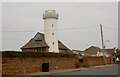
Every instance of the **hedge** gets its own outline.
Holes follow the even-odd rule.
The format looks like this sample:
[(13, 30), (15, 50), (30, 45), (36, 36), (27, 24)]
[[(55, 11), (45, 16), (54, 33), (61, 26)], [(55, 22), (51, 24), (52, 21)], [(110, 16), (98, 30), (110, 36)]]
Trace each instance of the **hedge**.
[(28, 57), (74, 57), (77, 55), (73, 54), (61, 53), (45, 52), (25, 52), (11, 51), (3, 51), (2, 54), (2, 58), (10, 58), (23, 57), (23, 58)]

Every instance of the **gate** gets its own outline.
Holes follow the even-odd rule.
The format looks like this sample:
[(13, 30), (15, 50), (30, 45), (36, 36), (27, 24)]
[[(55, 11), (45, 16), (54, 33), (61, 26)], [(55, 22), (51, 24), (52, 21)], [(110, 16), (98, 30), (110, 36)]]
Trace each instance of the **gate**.
[(42, 66), (42, 72), (49, 72), (49, 63), (43, 63)]
[(83, 59), (79, 59), (79, 62), (83, 62)]

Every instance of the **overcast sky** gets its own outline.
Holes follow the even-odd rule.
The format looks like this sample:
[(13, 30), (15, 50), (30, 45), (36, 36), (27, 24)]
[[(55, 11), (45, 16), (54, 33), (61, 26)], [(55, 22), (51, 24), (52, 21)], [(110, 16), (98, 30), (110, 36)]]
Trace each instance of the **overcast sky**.
[(46, 10), (50, 9), (57, 10), (55, 11), (59, 14), (58, 25), (58, 35), (59, 40), (64, 43), (67, 47), (71, 49), (84, 50), (89, 47), (92, 46), (97, 46), (101, 48), (101, 43), (100, 28), (99, 24), (103, 24), (104, 40), (104, 41), (108, 40), (110, 41), (105, 43), (107, 48), (111, 48), (119, 46), (118, 45), (118, 3), (116, 2), (97, 2), (99, 3), (93, 2), (84, 2), (60, 3), (53, 3), (31, 2), (23, 2), (19, 3), (15, 2), (11, 2), (9, 3), (3, 3), (2, 10), (2, 31), (3, 29), (2, 36), (2, 50), (20, 50), (20, 46), (21, 47), (27, 43), (30, 39), (34, 37), (37, 32), (39, 32), (44, 33), (44, 29), (43, 12)]

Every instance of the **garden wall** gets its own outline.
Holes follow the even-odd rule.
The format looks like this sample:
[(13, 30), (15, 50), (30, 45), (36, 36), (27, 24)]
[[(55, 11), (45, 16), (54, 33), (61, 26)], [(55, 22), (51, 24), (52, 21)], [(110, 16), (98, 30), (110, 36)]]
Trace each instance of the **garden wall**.
[[(22, 53), (14, 52), (3, 52), (2, 55), (2, 75), (15, 75), (27, 73), (40, 72), (42, 72), (42, 64), (45, 63), (49, 63), (49, 70), (53, 70), (68, 69), (76, 68), (81, 67), (86, 67), (100, 65), (104, 65), (105, 63), (103, 59), (103, 57), (97, 57), (83, 56), (83, 62), (79, 62), (78, 57), (76, 57), (76, 56), (72, 54), (68, 54), (54, 53), (37, 53), (33, 52), (25, 53), (27, 52)], [(109, 57), (110, 58), (106, 58), (108, 64), (111, 64), (112, 63), (112, 59)]]
[(2, 65), (3, 63), (2, 68), (2, 75), (11, 75), (22, 74), (27, 73), (38, 72), (42, 72), (42, 63), (49, 63), (49, 70), (54, 70), (65, 69), (76, 68), (76, 59), (74, 58), (69, 58), (71, 57), (67, 58), (61, 57), (57, 58), (59, 57), (55, 58), (49, 58), (45, 57), (47, 58), (43, 57), (45, 58), (3, 58), (2, 61)]
[(83, 59), (83, 66), (85, 67), (94, 66), (101, 65), (105, 65), (105, 61), (106, 60), (107, 65), (108, 64), (112, 64), (112, 58), (110, 57), (106, 58), (108, 57), (105, 57), (105, 60), (104, 60), (102, 56), (100, 57), (96, 57), (88, 56), (84, 56)]

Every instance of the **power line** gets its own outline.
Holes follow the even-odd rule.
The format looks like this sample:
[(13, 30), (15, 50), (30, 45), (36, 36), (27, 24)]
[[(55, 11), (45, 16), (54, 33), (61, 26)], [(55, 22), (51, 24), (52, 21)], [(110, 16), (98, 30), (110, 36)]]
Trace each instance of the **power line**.
[[(81, 27), (69, 28), (64, 29), (52, 30), (53, 31), (64, 31), (75, 30), (86, 29), (95, 28), (99, 26), (84, 26), (86, 27)], [(45, 31), (43, 30), (21, 30), (9, 31), (3, 31), (5, 30), (1, 31), (0, 32), (32, 32), (41, 31)], [(106, 26), (103, 26), (103, 28), (116, 31), (120, 31), (120, 29), (110, 27)], [(47, 31), (52, 31), (50, 30), (44, 30)]]
[(83, 29), (94, 28), (98, 26), (86, 26), (88, 27), (83, 27), (73, 28), (69, 28), (61, 30), (61, 31), (72, 30)]
[(0, 31), (3, 32), (35, 32), (37, 30), (31, 31), (33, 30), (26, 30), (24, 31), (20, 30), (22, 31), (19, 30), (17, 31)]
[[(63, 31), (72, 30), (83, 29), (94, 28), (98, 26), (85, 26), (87, 27), (82, 27), (72, 28), (60, 29), (58, 31)], [(34, 32), (38, 31), (38, 30), (26, 30), (22, 31), (21, 29), (21, 31), (19, 30), (17, 31), (1, 31), (4, 32)], [(58, 30), (52, 30), (52, 31), (53, 31), (57, 31)], [(45, 31), (51, 31), (49, 30), (45, 30)], [(44, 31), (44, 30), (39, 30), (40, 31)]]
[(106, 29), (117, 31), (120, 31), (120, 29), (110, 27), (106, 26), (102, 26)]

